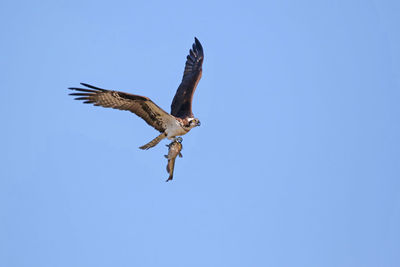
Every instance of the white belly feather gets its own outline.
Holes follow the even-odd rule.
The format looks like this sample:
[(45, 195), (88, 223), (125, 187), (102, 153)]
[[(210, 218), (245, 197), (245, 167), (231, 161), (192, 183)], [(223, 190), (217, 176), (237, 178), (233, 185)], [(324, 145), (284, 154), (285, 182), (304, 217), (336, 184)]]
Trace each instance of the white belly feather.
[(174, 120), (175, 121), (171, 121), (167, 126), (167, 128), (165, 132), (167, 133), (167, 138), (169, 139), (173, 139), (177, 136), (181, 136), (187, 133), (189, 131), (187, 131), (183, 128), (181, 126), (178, 121)]

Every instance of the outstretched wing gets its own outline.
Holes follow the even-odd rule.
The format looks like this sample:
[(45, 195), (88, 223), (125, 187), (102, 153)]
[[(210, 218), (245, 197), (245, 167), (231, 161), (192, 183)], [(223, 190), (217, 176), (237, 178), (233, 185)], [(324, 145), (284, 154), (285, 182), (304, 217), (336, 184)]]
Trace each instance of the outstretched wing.
[(151, 126), (160, 132), (164, 132), (169, 124), (173, 122), (175, 118), (163, 110), (147, 97), (140, 96), (117, 91), (108, 90), (96, 87), (85, 83), (80, 84), (91, 89), (83, 88), (78, 88), (72, 87), (68, 89), (78, 91), (78, 93), (72, 93), (69, 95), (78, 96), (74, 100), (84, 100), (84, 104), (91, 104), (108, 108), (131, 111), (146, 121)]
[(192, 108), (192, 101), (195, 90), (198, 83), (201, 77), (202, 73), (202, 66), (204, 55), (202, 46), (196, 37), (195, 42), (189, 52), (186, 63), (182, 81), (178, 88), (171, 105), (171, 114), (176, 117), (183, 118), (189, 117), (193, 117)]

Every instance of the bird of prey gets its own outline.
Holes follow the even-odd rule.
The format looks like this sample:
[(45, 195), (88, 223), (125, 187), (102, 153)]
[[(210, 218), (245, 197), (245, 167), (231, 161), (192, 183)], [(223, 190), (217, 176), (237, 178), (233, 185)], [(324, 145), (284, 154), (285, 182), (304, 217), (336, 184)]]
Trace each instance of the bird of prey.
[(168, 145), (165, 146), (169, 147), (168, 153), (169, 154), (164, 157), (168, 159), (168, 163), (166, 168), (169, 175), (168, 179), (165, 181), (167, 182), (173, 179), (173, 175), (174, 171), (175, 161), (178, 155), (180, 156), (178, 157), (182, 157), (181, 151), (183, 147), (182, 146), (181, 141), (182, 143), (182, 139), (181, 137), (177, 137), (175, 140)]
[(79, 91), (76, 93), (71, 93), (72, 96), (77, 96), (74, 100), (84, 100), (83, 103), (110, 108), (130, 111), (143, 119), (148, 124), (160, 132), (158, 136), (148, 143), (140, 147), (140, 149), (148, 149), (158, 144), (162, 139), (167, 138), (174, 141), (177, 136), (181, 136), (187, 133), (193, 128), (200, 125), (199, 119), (195, 118), (192, 112), (192, 102), (194, 93), (198, 83), (202, 75), (202, 65), (204, 57), (202, 45), (196, 37), (195, 41), (190, 50), (186, 62), (182, 80), (172, 101), (170, 114), (165, 111), (148, 98), (143, 96), (135, 95), (123, 92), (103, 89), (84, 83), (80, 83), (87, 88), (72, 87), (68, 89)]

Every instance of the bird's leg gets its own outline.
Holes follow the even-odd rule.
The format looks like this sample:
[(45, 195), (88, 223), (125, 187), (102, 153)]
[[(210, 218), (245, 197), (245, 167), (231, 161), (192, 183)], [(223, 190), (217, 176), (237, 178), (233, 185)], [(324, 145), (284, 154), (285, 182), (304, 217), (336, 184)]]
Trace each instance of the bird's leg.
[(174, 138), (174, 142), (179, 142), (180, 144), (183, 140), (183, 138), (179, 136)]
[(167, 136), (166, 132), (162, 133), (158, 136), (148, 143), (138, 148), (145, 150), (146, 150), (157, 145), (159, 142)]

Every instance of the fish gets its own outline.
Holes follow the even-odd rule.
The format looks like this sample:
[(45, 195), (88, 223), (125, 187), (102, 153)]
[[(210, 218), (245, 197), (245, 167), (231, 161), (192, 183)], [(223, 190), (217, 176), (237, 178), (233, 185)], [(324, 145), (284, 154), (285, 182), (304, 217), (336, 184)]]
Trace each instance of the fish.
[(183, 150), (182, 141), (183, 140), (181, 137), (177, 137), (175, 140), (168, 145), (165, 145), (169, 148), (168, 153), (168, 155), (164, 155), (164, 157), (168, 159), (168, 163), (166, 169), (169, 174), (169, 176), (167, 180), (165, 181), (167, 182), (173, 179), (174, 168), (175, 166), (175, 161), (178, 156), (181, 157), (183, 157), (181, 153), (182, 148)]

